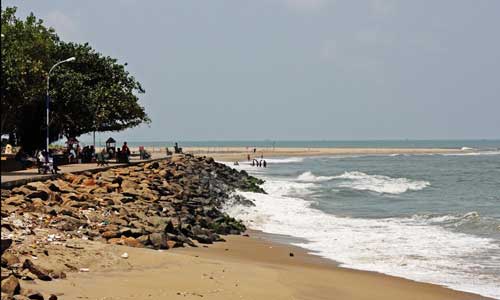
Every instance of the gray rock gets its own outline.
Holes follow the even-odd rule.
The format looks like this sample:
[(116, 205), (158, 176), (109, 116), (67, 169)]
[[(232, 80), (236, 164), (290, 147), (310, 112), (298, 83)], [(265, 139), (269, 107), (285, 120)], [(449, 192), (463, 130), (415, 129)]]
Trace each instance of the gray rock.
[(152, 246), (156, 249), (168, 249), (167, 239), (165, 235), (162, 233), (153, 233), (149, 235), (149, 239), (151, 243)]

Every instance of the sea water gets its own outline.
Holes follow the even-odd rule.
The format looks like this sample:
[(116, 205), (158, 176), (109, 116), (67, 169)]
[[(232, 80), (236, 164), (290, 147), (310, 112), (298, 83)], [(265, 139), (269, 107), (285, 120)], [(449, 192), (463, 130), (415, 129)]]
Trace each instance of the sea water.
[[(488, 139), (490, 140), (361, 140), (345, 141), (339, 140), (331, 141), (327, 140), (323, 141), (314, 140), (310, 141), (263, 140), (259, 141), (244, 140), (234, 141), (177, 141), (181, 147), (204, 147), (209, 148), (240, 147), (273, 148), (271, 147), (282, 148), (423, 148), (468, 149), (472, 150), (478, 148), (491, 150), (500, 149), (500, 140)], [(117, 139), (120, 146), (122, 141), (127, 141), (129, 146), (134, 147), (142, 146), (149, 147), (172, 147), (176, 141), (158, 141), (130, 139)], [(91, 144), (93, 140), (83, 137), (81, 141), (85, 144)], [(104, 146), (105, 139), (97, 139), (97, 145)]]
[(251, 228), (266, 232), (300, 238), (289, 242), (308, 249), (313, 253), (339, 262), (341, 266), (384, 273), (420, 281), (438, 284), (459, 290), (472, 292), (500, 299), (500, 150), (479, 151), (466, 154), (337, 156), (296, 158), (269, 158), (267, 168), (252, 167), (245, 162), (236, 167), (265, 180), (263, 187), (268, 194), (238, 192), (255, 203), (255, 207), (229, 205), (226, 209), (231, 215), (241, 219)]

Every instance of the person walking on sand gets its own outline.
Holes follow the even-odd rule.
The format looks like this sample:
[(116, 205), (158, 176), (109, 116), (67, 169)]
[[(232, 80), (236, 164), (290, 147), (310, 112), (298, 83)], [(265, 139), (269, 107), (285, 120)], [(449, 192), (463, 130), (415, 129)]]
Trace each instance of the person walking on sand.
[(250, 154), (247, 154), (247, 161), (250, 161)]

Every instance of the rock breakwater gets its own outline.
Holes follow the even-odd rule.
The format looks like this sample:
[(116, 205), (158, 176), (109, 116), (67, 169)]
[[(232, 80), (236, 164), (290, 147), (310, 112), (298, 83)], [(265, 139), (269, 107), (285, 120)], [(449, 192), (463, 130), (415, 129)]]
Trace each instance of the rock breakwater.
[(231, 193), (237, 189), (245, 191), (265, 192), (258, 186), (264, 182), (241, 171), (237, 171), (217, 162), (210, 158), (179, 155), (159, 161), (126, 167), (121, 167), (95, 173), (65, 174), (57, 179), (31, 183), (10, 189), (3, 189), (1, 194), (2, 238), (2, 299), (29, 297), (38, 293), (23, 289), (19, 280), (49, 280), (66, 277), (65, 272), (78, 271), (78, 267), (68, 264), (55, 270), (37, 264), (38, 257), (48, 256), (54, 245), (58, 245), (69, 251), (85, 251), (85, 246), (77, 241), (100, 241), (111, 244), (161, 249), (208, 244), (225, 240), (220, 235), (239, 234), (245, 230), (245, 226), (239, 221), (222, 212), (220, 208), (231, 198)]

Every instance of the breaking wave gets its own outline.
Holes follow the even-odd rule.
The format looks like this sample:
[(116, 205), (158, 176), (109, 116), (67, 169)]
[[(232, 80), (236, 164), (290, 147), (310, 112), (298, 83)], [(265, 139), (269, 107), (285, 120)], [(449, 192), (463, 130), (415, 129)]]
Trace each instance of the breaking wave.
[(344, 174), (334, 177), (338, 179), (344, 179), (346, 180), (337, 186), (360, 190), (367, 190), (379, 193), (394, 194), (400, 194), (409, 191), (416, 191), (421, 190), (430, 185), (428, 181), (411, 180), (406, 178), (393, 178), (382, 175), (369, 175), (362, 172), (355, 171), (351, 172), (345, 172)]
[[(307, 200), (307, 194), (317, 184), (282, 180), (269, 180), (262, 186), (268, 194), (259, 194), (248, 192), (237, 193), (252, 201), (256, 206), (246, 207), (237, 205), (224, 208), (230, 215), (243, 220), (245, 224), (251, 228), (265, 232), (292, 236), (304, 239), (308, 242), (292, 242), (292, 244), (312, 250), (314, 254), (340, 262), (341, 266), (358, 269), (374, 271), (415, 280), (444, 285), (461, 290), (473, 292), (493, 297), (500, 297), (495, 273), (500, 267), (500, 261), (494, 260), (487, 267), (490, 275), (482, 275), (481, 281), (477, 280), (476, 270), (479, 262), (470, 259), (475, 257), (496, 256), (500, 253), (500, 246), (491, 239), (447, 230), (435, 223), (475, 220), (480, 216), (474, 212), (459, 216), (419, 215), (397, 218), (369, 219), (342, 217), (326, 213), (313, 207), (313, 202)], [(369, 185), (372, 190), (398, 192), (427, 185), (427, 183), (378, 175), (369, 175), (359, 172), (348, 172), (336, 177), (356, 182), (358, 188), (366, 189)]]
[(317, 176), (312, 173), (313, 172), (308, 171), (303, 173), (297, 177), (297, 180), (303, 182), (318, 182), (327, 181), (331, 180), (335, 178), (335, 176)]
[(267, 163), (277, 164), (292, 163), (298, 163), (303, 161), (304, 159), (304, 157), (290, 157), (288, 158), (264, 158), (264, 161), (265, 159)]
[(445, 153), (439, 155), (446, 156), (474, 156), (493, 155), (500, 155), (500, 151), (494, 150), (490, 150), (486, 151), (475, 152), (457, 153)]

